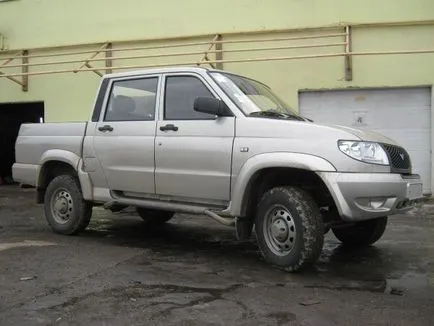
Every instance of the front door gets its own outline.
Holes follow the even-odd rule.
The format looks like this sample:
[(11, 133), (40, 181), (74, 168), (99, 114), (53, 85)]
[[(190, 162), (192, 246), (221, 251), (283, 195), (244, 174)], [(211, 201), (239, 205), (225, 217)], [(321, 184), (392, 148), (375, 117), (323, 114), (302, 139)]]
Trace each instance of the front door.
[(218, 117), (194, 111), (193, 106), (195, 99), (200, 96), (215, 97), (213, 93), (204, 80), (199, 75), (191, 74), (169, 74), (165, 76), (162, 114), (157, 124), (156, 151), (156, 193), (190, 201), (205, 202), (225, 202), (230, 200), (231, 161), (234, 136), (235, 117)]
[(152, 77), (129, 79), (115, 80), (112, 85), (106, 109), (94, 132), (94, 146), (97, 158), (102, 166), (110, 190), (125, 192), (125, 195), (155, 194), (155, 182), (154, 177), (155, 163), (154, 146), (156, 122), (155, 115), (157, 105), (159, 76), (150, 76)]

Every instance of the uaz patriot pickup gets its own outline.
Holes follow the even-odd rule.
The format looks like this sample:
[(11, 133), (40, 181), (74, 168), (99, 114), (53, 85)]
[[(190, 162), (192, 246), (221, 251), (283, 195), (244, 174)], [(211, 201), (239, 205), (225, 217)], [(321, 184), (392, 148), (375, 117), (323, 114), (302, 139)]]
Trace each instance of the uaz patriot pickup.
[(37, 203), (43, 203), (47, 221), (54, 231), (63, 234), (76, 234), (84, 230), (90, 221), (93, 207), (99, 205), (116, 212), (132, 206), (150, 226), (168, 221), (177, 212), (201, 214), (234, 228), (239, 239), (249, 239), (255, 230), (258, 246), (266, 261), (287, 271), (296, 271), (315, 262), (323, 248), (324, 234), (330, 229), (345, 246), (367, 246), (379, 240), (386, 228), (388, 216), (410, 210), (422, 196), (422, 184), (419, 176), (412, 174), (410, 157), (404, 148), (384, 136), (348, 127), (317, 124), (295, 113), (263, 83), (233, 73), (196, 67), (175, 67), (105, 75), (101, 80), (90, 121), (79, 123), (22, 124), (16, 144), (16, 163), (13, 167), (14, 180), (37, 187)]

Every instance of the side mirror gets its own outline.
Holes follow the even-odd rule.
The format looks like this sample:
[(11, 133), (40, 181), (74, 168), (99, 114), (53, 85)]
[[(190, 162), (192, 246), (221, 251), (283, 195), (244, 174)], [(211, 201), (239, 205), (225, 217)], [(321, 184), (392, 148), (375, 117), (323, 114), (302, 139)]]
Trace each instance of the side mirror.
[(195, 99), (194, 106), (194, 110), (198, 112), (214, 115), (221, 116), (233, 116), (232, 111), (231, 113), (229, 109), (223, 101), (212, 97), (198, 97)]

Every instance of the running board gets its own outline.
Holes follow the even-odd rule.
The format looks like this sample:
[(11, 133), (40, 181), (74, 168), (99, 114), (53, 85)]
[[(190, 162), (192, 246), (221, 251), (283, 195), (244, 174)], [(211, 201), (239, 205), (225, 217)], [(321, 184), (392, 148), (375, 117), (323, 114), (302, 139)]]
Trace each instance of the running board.
[(203, 214), (208, 216), (222, 224), (227, 226), (231, 226), (235, 225), (235, 218), (227, 218), (219, 216), (218, 214), (210, 210), (210, 208), (205, 206), (193, 205), (180, 203), (176, 203), (161, 201), (156, 201), (141, 199), (125, 198), (108, 202), (103, 205), (104, 209), (109, 209), (112, 207), (120, 205), (128, 205), (148, 208), (151, 209), (163, 210), (191, 214), (197, 214), (201, 215)]

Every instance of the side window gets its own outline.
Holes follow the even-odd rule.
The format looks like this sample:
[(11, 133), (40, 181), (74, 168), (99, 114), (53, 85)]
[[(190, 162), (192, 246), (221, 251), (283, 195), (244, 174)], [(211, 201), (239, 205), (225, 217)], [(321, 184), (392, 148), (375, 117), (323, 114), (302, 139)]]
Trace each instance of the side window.
[(164, 120), (197, 120), (214, 119), (213, 115), (198, 112), (194, 110), (194, 102), (197, 97), (214, 97), (210, 91), (206, 87), (198, 78), (191, 76), (173, 76), (165, 78), (166, 80), (164, 110)]
[(112, 87), (109, 101), (105, 115), (104, 121), (151, 121), (155, 119), (155, 109), (157, 93), (158, 79), (156, 76), (151, 78), (120, 81), (114, 82)]

